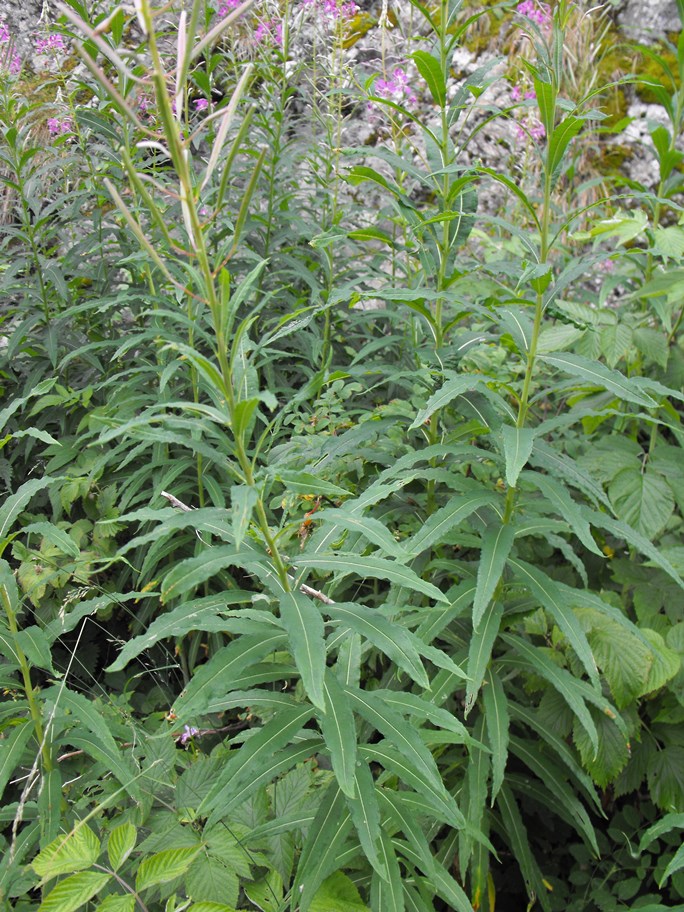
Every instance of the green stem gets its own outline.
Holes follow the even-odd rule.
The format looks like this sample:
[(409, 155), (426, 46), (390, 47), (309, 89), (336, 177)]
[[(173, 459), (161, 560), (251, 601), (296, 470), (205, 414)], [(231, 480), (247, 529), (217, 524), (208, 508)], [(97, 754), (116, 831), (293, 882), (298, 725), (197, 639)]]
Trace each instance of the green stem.
[(36, 739), (40, 747), (44, 770), (49, 773), (54, 767), (50, 749), (46, 741), (43, 725), (42, 715), (38, 701), (37, 692), (32, 683), (30, 675), (30, 665), (17, 639), (18, 631), (15, 614), (5, 587), (0, 587), (3, 605), (9, 629), (13, 639), (13, 648), (18, 660), (23, 681), (25, 693), (33, 723)]

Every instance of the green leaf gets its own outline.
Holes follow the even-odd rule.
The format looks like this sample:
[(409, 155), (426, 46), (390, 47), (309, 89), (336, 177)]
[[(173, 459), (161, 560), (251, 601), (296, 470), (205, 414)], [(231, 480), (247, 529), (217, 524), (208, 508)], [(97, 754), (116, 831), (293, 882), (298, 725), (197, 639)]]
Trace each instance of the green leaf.
[(236, 485), (231, 488), (232, 529), (236, 547), (238, 551), (244, 539), (251, 520), (253, 510), (258, 500), (258, 492), (254, 486), (246, 485)]
[(185, 874), (202, 848), (197, 846), (164, 850), (144, 859), (139, 865), (136, 876), (135, 887), (137, 893), (150, 887), (170, 881)]
[(347, 699), (334, 673), (326, 669), (324, 685), (327, 713), (319, 715), (319, 723), (324, 740), (331, 759), (333, 770), (340, 788), (346, 796), (353, 797), (355, 793), (355, 772), (357, 760), (357, 740), (355, 720)]
[(595, 620), (587, 636), (597, 662), (607, 681), (616, 704), (620, 708), (626, 707), (643, 692), (653, 660), (653, 653), (644, 643), (621, 626), (597, 612)]
[(625, 737), (619, 730), (614, 721), (602, 713), (592, 710), (592, 714), (598, 739), (598, 749), (588, 735), (585, 727), (576, 722), (573, 727), (573, 739), (582, 759), (583, 764), (596, 783), (603, 788), (616, 779), (629, 760), (630, 754), (629, 745)]
[(651, 396), (641, 391), (637, 384), (616, 370), (612, 370), (598, 362), (570, 353), (539, 355), (540, 360), (563, 372), (587, 381), (591, 386), (603, 388), (624, 400), (648, 408), (655, 408), (658, 404)]
[(401, 871), (390, 837), (384, 831), (380, 829), (380, 850), (384, 867), (387, 872), (387, 878), (382, 878), (377, 871), (373, 872), (371, 883), (371, 908), (385, 912), (404, 912), (404, 900)]
[(126, 861), (135, 846), (137, 838), (137, 830), (131, 823), (125, 822), (112, 829), (107, 844), (107, 851), (111, 867), (115, 872)]
[(58, 883), (38, 907), (38, 912), (74, 912), (97, 894), (112, 877), (108, 874), (87, 871), (75, 874)]
[(371, 912), (363, 902), (355, 885), (346, 875), (337, 871), (323, 882), (313, 898), (309, 907), (309, 912)]
[(492, 805), (503, 783), (508, 753), (509, 727), (509, 718), (507, 700), (501, 681), (495, 671), (491, 671), (488, 676), (488, 680), (483, 689), (483, 700), (489, 744), (492, 752), (492, 778), (491, 799)]
[[(542, 650), (532, 645), (522, 638), (502, 633), (502, 638), (517, 652), (522, 660), (522, 664), (528, 668), (530, 672), (544, 677), (562, 696), (574, 713), (585, 730), (594, 749), (598, 751), (598, 735), (594, 721), (585, 703), (586, 690), (590, 689), (588, 685), (584, 684), (565, 669), (560, 667), (547, 657)], [(513, 658), (507, 655), (505, 661), (510, 664)]]
[(483, 376), (475, 374), (457, 374), (452, 371), (445, 371), (445, 376), (449, 378), (445, 384), (435, 393), (431, 396), (426, 405), (418, 414), (408, 430), (412, 430), (421, 426), (436, 412), (464, 393), (473, 390), (486, 381)]
[(320, 612), (310, 599), (298, 591), (283, 593), (280, 599), (280, 616), (287, 633), (291, 651), (300, 674), (305, 691), (314, 706), (325, 713), (326, 708), (323, 690), (323, 678), (326, 665), (326, 651), (324, 639), (324, 623)]
[(556, 511), (568, 524), (581, 543), (590, 551), (603, 558), (603, 553), (596, 543), (591, 533), (591, 528), (586, 519), (582, 516), (579, 505), (574, 501), (566, 487), (558, 484), (556, 480), (539, 472), (526, 471), (522, 473), (525, 481), (537, 487), (548, 501), (554, 506)]
[(501, 426), (506, 470), (506, 482), (510, 488), (516, 487), (519, 475), (531, 455), (536, 433), (534, 429), (517, 427), (505, 424)]
[(668, 864), (659, 881), (659, 886), (661, 889), (665, 882), (671, 875), (684, 868), (684, 845), (681, 845), (673, 857)]
[(482, 544), (477, 576), (477, 583), (473, 606), (473, 614), (472, 618), (474, 631), (478, 631), (483, 616), (493, 596), (506, 564), (516, 533), (510, 524), (503, 524), (498, 527), (488, 528), (482, 538)]
[(28, 524), (22, 528), (22, 534), (34, 533), (40, 535), (50, 543), (54, 545), (65, 554), (74, 558), (79, 558), (81, 553), (80, 549), (72, 537), (63, 529), (59, 528), (53, 524), (48, 522), (41, 521)]
[(181, 637), (193, 631), (219, 632), (226, 630), (227, 620), (220, 615), (232, 604), (251, 603), (253, 593), (240, 590), (234, 590), (185, 602), (172, 611), (164, 613), (155, 619), (143, 634), (127, 641), (116, 660), (105, 670), (109, 672), (121, 671), (134, 658), (151, 647), (160, 640), (173, 637)]
[(347, 804), (364, 853), (374, 870), (383, 880), (387, 880), (389, 875), (379, 847), (381, 837), (380, 814), (373, 777), (366, 761), (358, 761), (355, 770), (355, 796), (347, 796)]
[(470, 637), (467, 670), (468, 679), (466, 689), (465, 714), (469, 714), (473, 707), (483, 681), (491, 657), (493, 645), (499, 633), (501, 621), (503, 614), (503, 605), (501, 601), (492, 603), (485, 612), (478, 630), (474, 631)]
[(670, 745), (652, 752), (647, 772), (647, 779), (651, 797), (654, 802), (661, 810), (665, 811), (684, 806), (684, 747), (677, 745)]
[(234, 908), (223, 903), (203, 901), (201, 902), (194, 903), (189, 907), (188, 912), (237, 912)]
[(165, 577), (162, 584), (162, 603), (181, 596), (205, 582), (221, 571), (229, 567), (239, 567), (252, 570), (255, 563), (264, 563), (266, 556), (253, 549), (238, 549), (230, 544), (212, 547), (193, 557), (180, 561)]
[(22, 760), (24, 753), (34, 731), (33, 725), (21, 719), (21, 723), (14, 726), (9, 734), (5, 728), (3, 732), (3, 736), (0, 740), (0, 799), (7, 784)]
[(586, 635), (573, 610), (573, 592), (560, 587), (548, 576), (528, 563), (517, 560), (511, 560), (510, 565), (516, 575), (530, 590), (541, 606), (550, 613), (559, 628), (568, 639), (569, 643), (584, 666), (595, 688), (600, 692), (600, 684), (596, 662)]
[(127, 894), (123, 895), (117, 894), (108, 894), (96, 908), (96, 912), (134, 912), (136, 897), (132, 894)]
[(621, 322), (602, 328), (600, 335), (601, 352), (604, 356), (610, 368), (614, 368), (617, 363), (628, 353), (632, 345), (632, 328), (622, 323)]
[(59, 479), (47, 477), (32, 479), (26, 482), (13, 494), (5, 499), (0, 509), (0, 544), (4, 541), (16, 519), (34, 495), (39, 491), (49, 486)]
[(83, 695), (62, 686), (55, 686), (42, 692), (41, 696), (44, 701), (56, 701), (62, 710), (68, 709), (77, 726), (69, 730), (68, 743), (75, 749), (80, 748), (105, 766), (118, 780), (135, 801), (142, 801), (140, 788), (136, 781), (139, 772), (130, 758), (120, 750), (110, 731), (106, 722), (96, 704)]
[(660, 634), (647, 628), (642, 628), (641, 633), (650, 643), (652, 647), (652, 661), (645, 684), (640, 696), (651, 693), (660, 689), (675, 677), (679, 671), (682, 663), (679, 655), (675, 650), (668, 648)]
[(346, 800), (337, 785), (333, 783), (326, 792), (320, 804), (313, 823), (309, 829), (301, 853), (292, 889), (292, 895), (299, 898), (301, 912), (307, 912), (318, 889), (328, 875), (339, 867), (337, 859), (341, 849), (352, 827), (351, 817), (346, 806)]
[(668, 813), (645, 831), (641, 838), (639, 846), (639, 853), (643, 853), (646, 848), (656, 839), (665, 833), (677, 828), (684, 829), (684, 813)]
[(60, 874), (70, 874), (87, 868), (96, 862), (100, 852), (100, 843), (95, 834), (84, 824), (77, 824), (75, 829), (69, 833), (60, 835), (40, 852), (30, 865), (44, 881)]
[(298, 494), (309, 495), (320, 495), (332, 498), (343, 496), (350, 496), (351, 492), (332, 483), (321, 479), (312, 473), (291, 471), (279, 471), (277, 477), (285, 486), (288, 490)]
[(230, 908), (237, 904), (240, 890), (240, 884), (236, 873), (228, 863), (229, 861), (203, 851), (193, 861), (184, 879), (187, 894), (197, 902), (205, 902), (213, 904), (222, 904), (224, 900), (230, 903)]
[(433, 100), (436, 105), (440, 107), (444, 107), (446, 103), (446, 85), (439, 61), (429, 53), (424, 51), (416, 51), (410, 55), (413, 59), (420, 74), (426, 82), (430, 91)]
[(644, 471), (637, 468), (625, 468), (617, 474), (611, 483), (608, 492), (612, 503), (619, 518), (627, 523), (648, 539), (654, 539), (663, 530), (674, 510), (674, 494), (663, 476), (647, 467)]
[(250, 784), (264, 772), (269, 770), (274, 763), (278, 763), (277, 752), (291, 741), (313, 714), (313, 708), (308, 705), (281, 708), (271, 720), (257, 731), (234, 753), (228, 759), (209, 793), (199, 806), (198, 814), (204, 817), (209, 810), (213, 811), (211, 822), (217, 815), (217, 808), (225, 813), (232, 805), (246, 784)]
[(39, 668), (50, 671), (56, 677), (62, 677), (54, 670), (49, 640), (45, 630), (35, 625), (33, 625), (17, 632), (15, 636), (15, 643), (24, 653), (30, 665)]
[(545, 912), (549, 912), (550, 906), (548, 895), (539, 867), (531, 851), (527, 834), (520, 812), (514, 797), (508, 786), (504, 784), (498, 794), (497, 805), (500, 811), (508, 842), (517, 861), (524, 879), (527, 893), (531, 903), (537, 899)]
[(420, 592), (437, 601), (446, 602), (446, 596), (434, 585), (423, 580), (413, 571), (409, 568), (388, 560), (372, 556), (362, 557), (352, 553), (348, 554), (344, 553), (322, 557), (301, 556), (297, 558), (297, 567), (319, 570), (336, 572), (344, 575), (353, 573), (363, 578), (371, 577), (390, 582), (409, 589)]
[(338, 620), (366, 639), (393, 661), (421, 687), (425, 689), (429, 688), (429, 680), (421, 660), (419, 652), (421, 645), (415, 636), (395, 621), (390, 621), (379, 612), (362, 605), (351, 603), (336, 603), (325, 608), (332, 620)]
[(262, 659), (271, 652), (278, 650), (288, 641), (285, 633), (275, 631), (270, 637), (258, 636), (242, 636), (217, 651), (207, 663), (196, 669), (191, 680), (176, 702), (173, 708), (180, 724), (205, 712), (209, 700), (220, 694), (225, 694), (239, 674)]
[(344, 508), (336, 509), (326, 509), (316, 513), (316, 521), (331, 524), (363, 535), (366, 539), (379, 547), (387, 554), (399, 560), (407, 560), (409, 555), (395, 540), (387, 528), (378, 520), (368, 516), (361, 516)]
[[(548, 169), (551, 176), (551, 184), (555, 184), (565, 152), (570, 142), (579, 132), (585, 122), (585, 118), (568, 115), (549, 133), (548, 164)], [(551, 125), (553, 122), (553, 115), (549, 115)], [(542, 107), (540, 103), (540, 111)]]
[(479, 509), (496, 502), (495, 497), (490, 493), (483, 493), (450, 498), (449, 503), (431, 515), (418, 531), (406, 544), (412, 554), (418, 554), (428, 549), (436, 543), (440, 543), (448, 532)]

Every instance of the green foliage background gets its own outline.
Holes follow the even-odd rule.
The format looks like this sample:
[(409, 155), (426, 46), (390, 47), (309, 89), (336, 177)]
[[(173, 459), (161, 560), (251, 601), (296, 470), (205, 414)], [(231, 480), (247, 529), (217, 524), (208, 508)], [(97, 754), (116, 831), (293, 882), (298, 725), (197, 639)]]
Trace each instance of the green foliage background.
[[(475, 10), (455, 0), (413, 5), (410, 39), (411, 93), (347, 66), (345, 52), (368, 29), (388, 26), (349, 12), (325, 19), (323, 7), (258, 9), (248, 0), (221, 18), (200, 0), (179, 15), (141, 0), (135, 17), (70, 0), (58, 24), (81, 60), (55, 71), (49, 100), (31, 101), (27, 73), (0, 77), (1, 155), (8, 216), (2, 235), (2, 479), (7, 494), (0, 508), (0, 827), (0, 899), (8, 909), (71, 912), (294, 910), (316, 912), (535, 909), (601, 910), (681, 908), (684, 901), (684, 644), (682, 256), (680, 138), (684, 116), (684, 37), (640, 53), (649, 61), (647, 87), (670, 121), (648, 128), (658, 168), (658, 188), (587, 170), (587, 151), (606, 142), (610, 91), (577, 63), (582, 40), (602, 54), (605, 21), (564, 0), (530, 18), (507, 3)], [(459, 79), (452, 70), (454, 50), (489, 33), (512, 42), (506, 79), (527, 86), (527, 97), (502, 107), (487, 94), (503, 80), (500, 57)], [(507, 170), (474, 159), (469, 151), (481, 130), (508, 122), (519, 131)], [(373, 105), (377, 131), (368, 147), (343, 146), (345, 122), (361, 103)], [(45, 125), (59, 104), (68, 106), (69, 128), (50, 140)], [(480, 204), (494, 190), (506, 200), (495, 214)], [(271, 37), (254, 45), (258, 20)], [(309, 34), (311, 57), (295, 51)]]

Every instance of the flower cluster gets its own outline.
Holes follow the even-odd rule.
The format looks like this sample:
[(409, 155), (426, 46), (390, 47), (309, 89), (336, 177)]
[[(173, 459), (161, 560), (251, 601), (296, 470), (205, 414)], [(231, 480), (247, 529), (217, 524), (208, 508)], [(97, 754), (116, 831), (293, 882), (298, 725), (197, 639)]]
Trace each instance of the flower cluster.
[(186, 745), (192, 738), (199, 734), (199, 729), (193, 726), (185, 725), (183, 733), (180, 736), (179, 740), (182, 745)]
[(42, 55), (47, 55), (53, 52), (62, 52), (66, 51), (66, 45), (62, 34), (51, 34), (46, 37), (38, 37), (35, 42), (35, 46), (37, 54)]
[(58, 118), (54, 117), (47, 120), (47, 126), (51, 135), (61, 135), (72, 132), (73, 129), (71, 121), (68, 117), (62, 120)]
[(303, 0), (302, 5), (312, 7), (330, 19), (337, 20), (337, 19), (346, 20), (352, 19), (357, 13), (359, 8), (353, 0)]
[(199, 98), (194, 101), (194, 106), (197, 112), (206, 111), (209, 107), (209, 101), (205, 98)]
[(402, 67), (397, 67), (393, 72), (391, 79), (378, 79), (374, 84), (374, 91), (379, 97), (387, 99), (399, 104), (404, 103), (415, 104), (417, 101), (416, 95), (410, 85), (408, 76)]
[(240, 5), (241, 0), (222, 0), (218, 8), (217, 13), (219, 17), (223, 18)]
[(276, 44), (282, 47), (283, 37), (282, 22), (275, 20), (262, 20), (259, 24), (253, 35), (254, 42), (259, 45), (268, 40), (272, 41)]
[(544, 139), (546, 135), (544, 125), (536, 118), (532, 116), (528, 116), (525, 120), (515, 124), (515, 136), (518, 141), (522, 141), (528, 136), (535, 140), (539, 140)]
[[(10, 40), (11, 36), (6, 23), (0, 21), (0, 73), (4, 70), (13, 76), (17, 76), (21, 69), (21, 56), (10, 48)], [(3, 48), (3, 45), (7, 46)]]
[(534, 22), (541, 27), (549, 24), (551, 20), (549, 9), (547, 5), (543, 3), (538, 3), (533, 0), (523, 0), (516, 8), (516, 12), (520, 15)]
[(536, 99), (536, 92), (533, 90), (529, 90), (523, 91), (520, 85), (514, 85), (511, 91), (511, 98), (513, 102), (518, 102), (524, 100), (532, 100)]

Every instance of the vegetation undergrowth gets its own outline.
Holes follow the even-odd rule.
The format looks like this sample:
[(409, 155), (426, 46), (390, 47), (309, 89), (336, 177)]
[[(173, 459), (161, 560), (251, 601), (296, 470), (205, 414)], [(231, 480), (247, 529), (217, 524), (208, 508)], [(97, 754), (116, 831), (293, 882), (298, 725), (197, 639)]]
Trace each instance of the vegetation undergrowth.
[[(640, 49), (649, 69), (601, 84), (582, 65), (603, 55), (607, 20), (581, 4), (418, 2), (370, 16), (347, 0), (169, 5), (137, 0), (136, 13), (68, 0), (56, 27), (37, 36), (42, 92), (0, 24), (0, 179), (2, 183), (2, 504), (0, 508), (0, 902), (9, 910), (118, 912), (287, 912), (492, 912), (497, 909), (657, 912), (684, 904), (684, 655), (683, 258), (681, 135), (684, 118), (684, 32), (661, 53)], [(619, 127), (605, 110), (614, 91), (642, 82), (666, 115), (646, 128), (658, 179), (652, 187), (624, 174), (587, 173), (588, 150), (607, 143)], [(490, 19), (505, 29), (509, 60), (487, 53), (457, 79), (454, 60)], [(362, 64), (350, 53), (377, 35), (378, 58)], [(504, 154), (490, 162), (480, 152), (492, 132)]]

